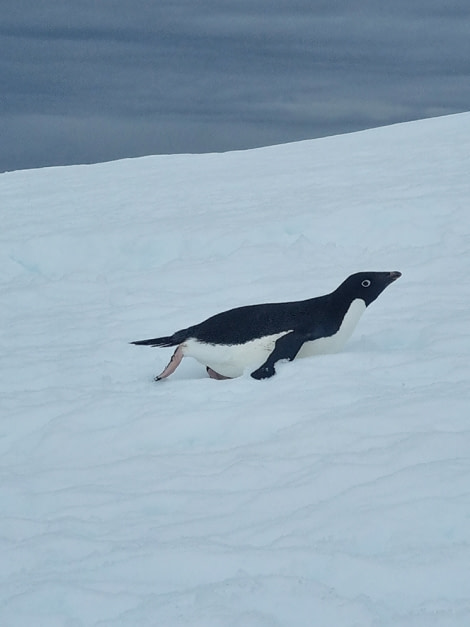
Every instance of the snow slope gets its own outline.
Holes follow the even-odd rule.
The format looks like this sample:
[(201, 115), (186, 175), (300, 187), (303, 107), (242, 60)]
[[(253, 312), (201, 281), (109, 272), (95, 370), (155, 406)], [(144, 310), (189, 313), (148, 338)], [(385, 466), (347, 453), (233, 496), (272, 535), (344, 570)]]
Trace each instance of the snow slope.
[[(1, 174), (0, 286), (0, 626), (5, 627), (157, 626), (240, 627), (467, 627), (470, 623), (470, 210), (470, 113), (305, 142), (229, 154), (161, 156), (94, 165)], [(344, 352), (280, 365), (276, 377), (259, 383), (248, 376), (229, 381), (210, 381), (200, 364), (187, 358), (173, 376), (157, 385), (151, 379), (167, 362), (172, 350), (128, 346), (127, 341), (167, 334), (230, 307), (257, 302), (300, 299), (332, 291), (349, 273), (362, 270), (399, 270), (404, 274), (365, 313)]]

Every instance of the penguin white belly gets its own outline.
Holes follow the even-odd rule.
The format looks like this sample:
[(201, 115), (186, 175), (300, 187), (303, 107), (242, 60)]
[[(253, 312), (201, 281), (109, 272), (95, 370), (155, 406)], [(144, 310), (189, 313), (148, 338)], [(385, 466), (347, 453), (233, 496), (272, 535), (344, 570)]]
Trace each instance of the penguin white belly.
[(366, 308), (365, 302), (361, 299), (355, 299), (351, 304), (343, 319), (340, 327), (334, 335), (317, 339), (304, 343), (297, 356), (298, 357), (306, 357), (321, 354), (325, 354), (337, 352), (343, 348), (345, 344), (351, 336), (359, 320)]
[(183, 354), (193, 357), (202, 364), (209, 367), (220, 375), (231, 378), (242, 376), (246, 368), (250, 367), (255, 368), (264, 363), (269, 355), (273, 350), (277, 339), (290, 331), (286, 331), (257, 339), (252, 340), (243, 344), (232, 345), (210, 344), (201, 342), (196, 339), (191, 338), (187, 340), (182, 344)]

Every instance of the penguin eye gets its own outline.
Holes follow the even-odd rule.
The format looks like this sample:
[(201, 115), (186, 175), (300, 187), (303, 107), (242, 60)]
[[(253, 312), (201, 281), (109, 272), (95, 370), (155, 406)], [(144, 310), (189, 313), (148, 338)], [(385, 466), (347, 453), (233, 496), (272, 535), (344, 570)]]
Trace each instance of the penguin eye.
[(370, 286), (371, 282), (370, 280), (366, 279), (362, 281), (361, 285), (366, 288)]

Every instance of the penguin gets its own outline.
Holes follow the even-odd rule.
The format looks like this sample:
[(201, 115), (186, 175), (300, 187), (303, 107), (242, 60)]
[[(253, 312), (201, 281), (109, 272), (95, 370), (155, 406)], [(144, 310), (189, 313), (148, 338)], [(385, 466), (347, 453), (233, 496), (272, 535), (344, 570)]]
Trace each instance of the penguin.
[(386, 272), (360, 272), (351, 275), (331, 293), (301, 301), (258, 304), (239, 307), (217, 314), (196, 325), (177, 331), (170, 336), (135, 341), (130, 344), (158, 347), (176, 347), (168, 365), (154, 380), (159, 381), (166, 378), (175, 371), (184, 356), (191, 356), (205, 366), (210, 377), (219, 380), (240, 377), (248, 367), (251, 371), (251, 377), (258, 380), (272, 377), (276, 373), (275, 366), (279, 361), (335, 352), (341, 349), (350, 337), (366, 308), (393, 282), (401, 276), (400, 271)]

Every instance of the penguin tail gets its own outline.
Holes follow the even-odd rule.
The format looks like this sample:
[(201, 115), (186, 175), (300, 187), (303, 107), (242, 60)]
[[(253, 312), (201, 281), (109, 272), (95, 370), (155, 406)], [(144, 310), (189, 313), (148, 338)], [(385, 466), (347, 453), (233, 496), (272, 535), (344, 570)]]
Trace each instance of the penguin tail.
[(177, 346), (187, 338), (186, 334), (180, 331), (170, 336), (163, 336), (165, 337), (147, 339), (130, 342), (130, 344), (137, 345), (156, 347), (168, 347)]

